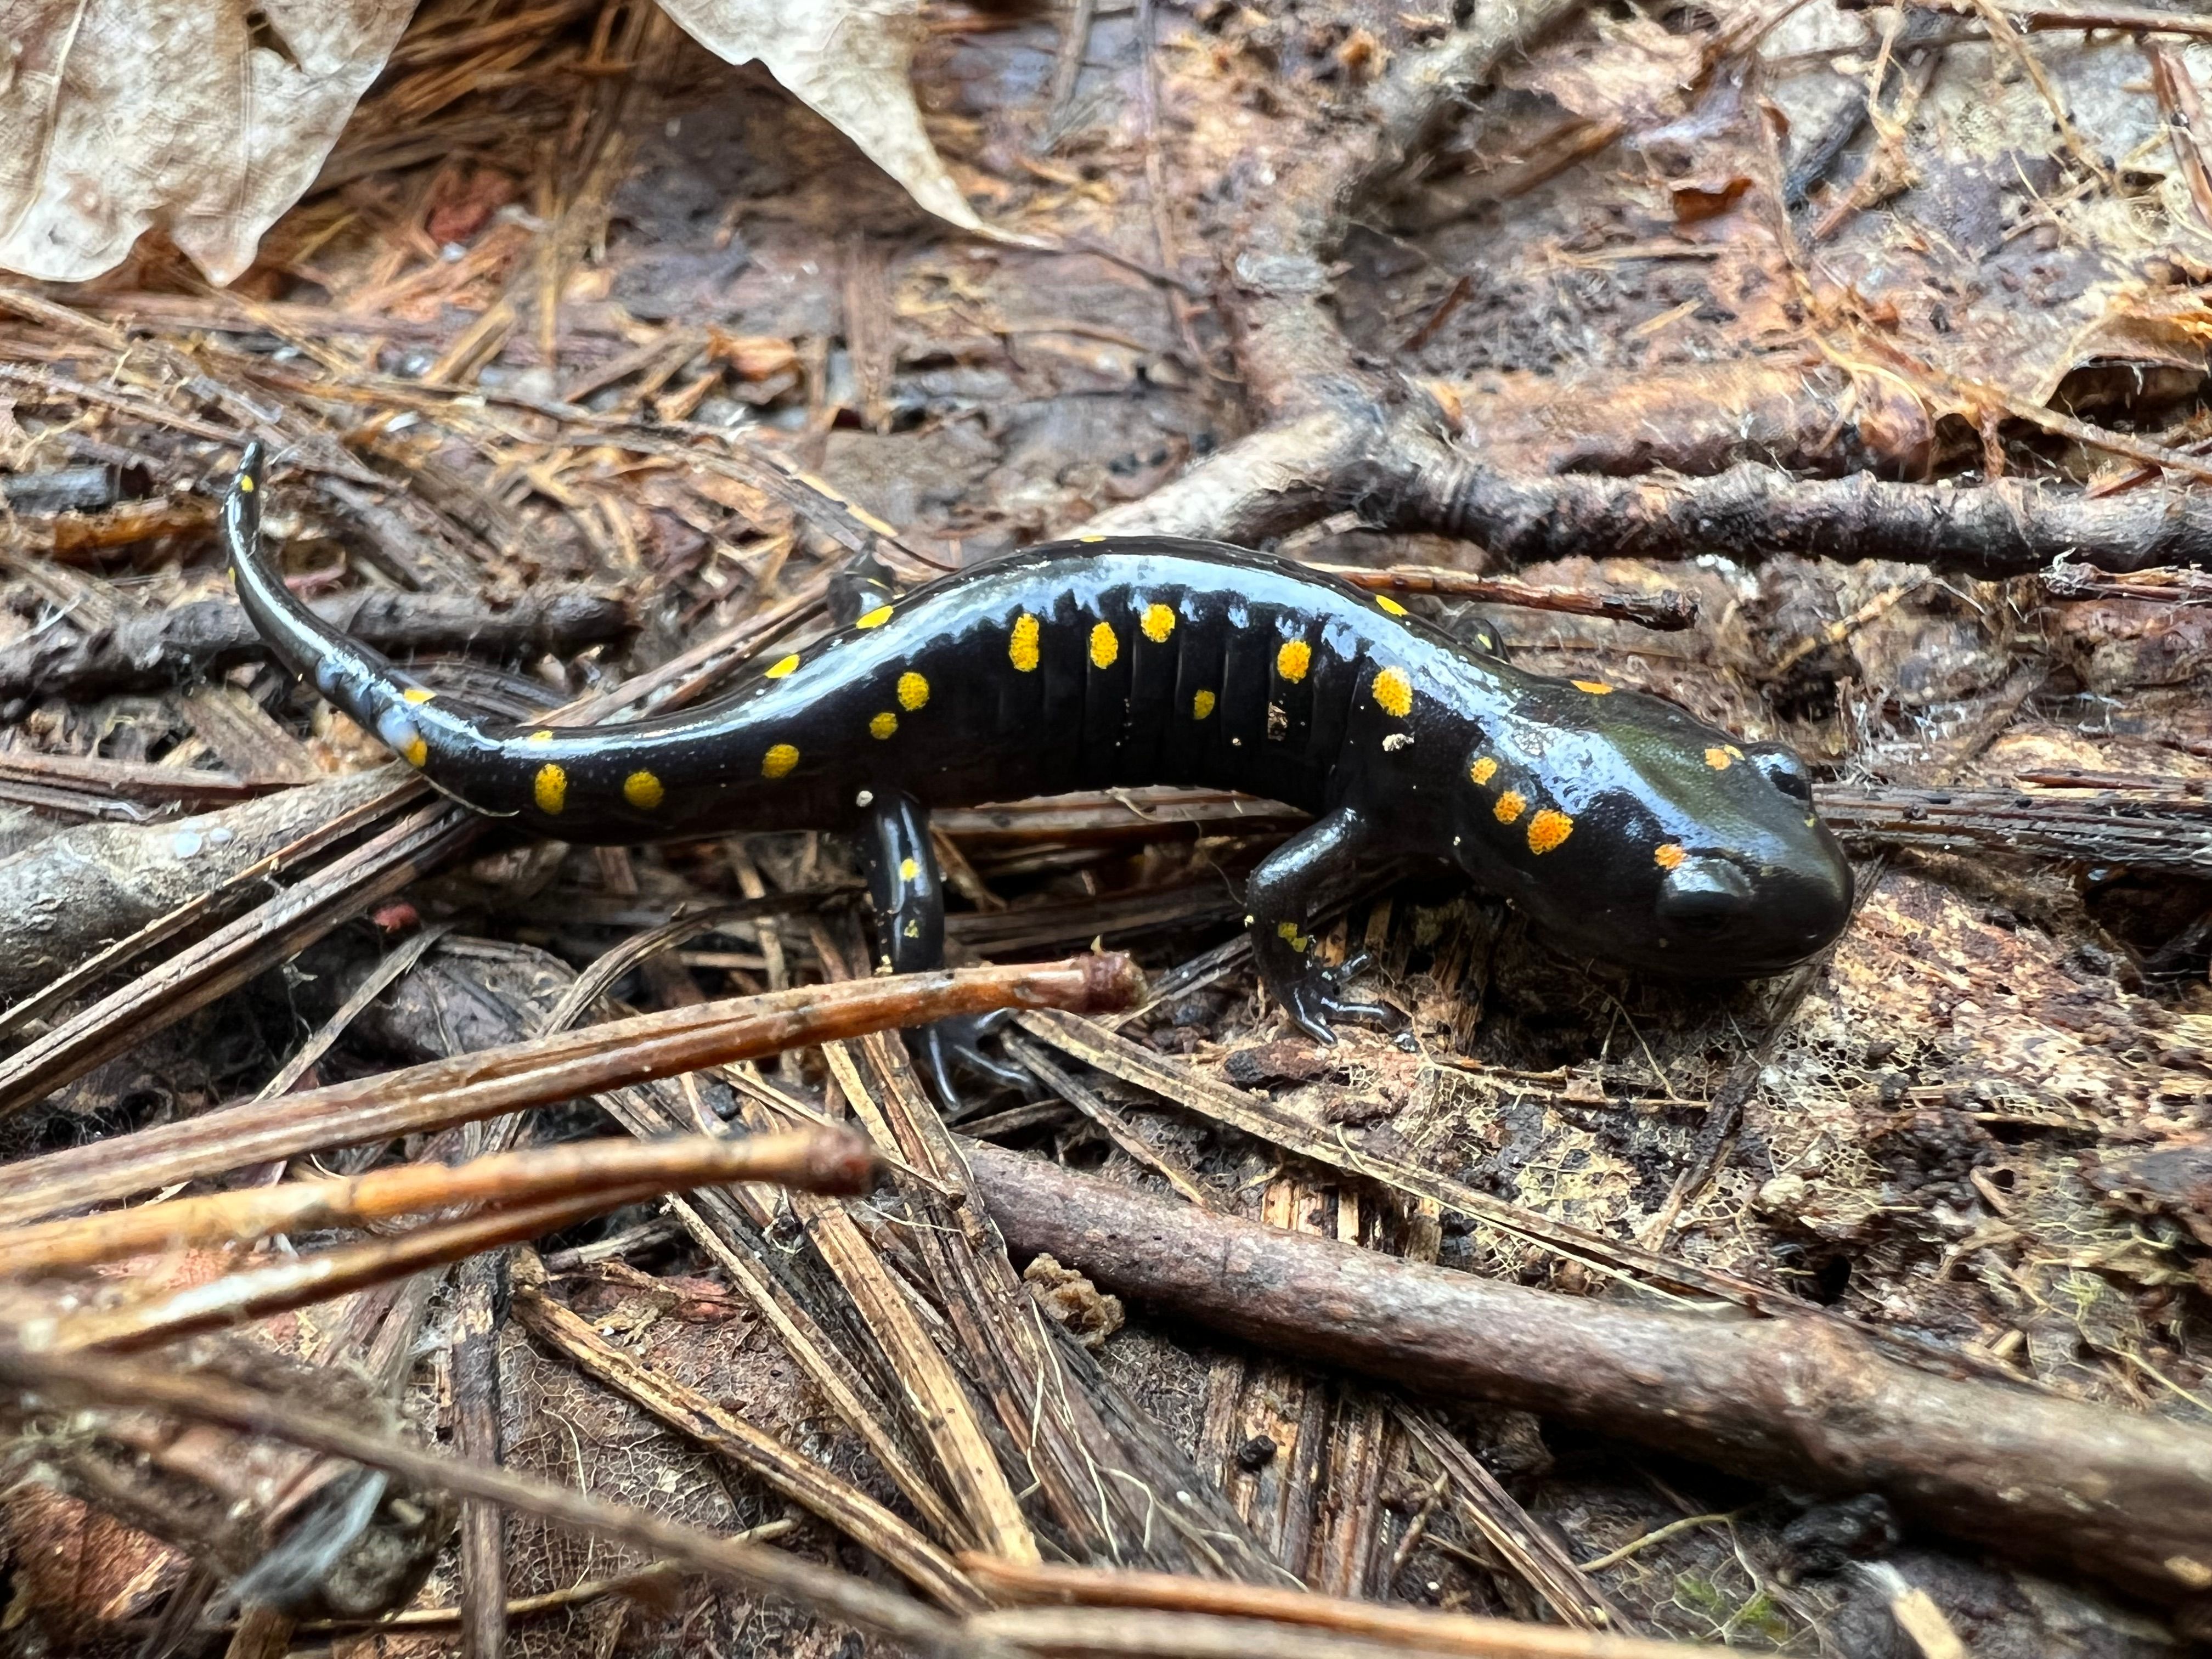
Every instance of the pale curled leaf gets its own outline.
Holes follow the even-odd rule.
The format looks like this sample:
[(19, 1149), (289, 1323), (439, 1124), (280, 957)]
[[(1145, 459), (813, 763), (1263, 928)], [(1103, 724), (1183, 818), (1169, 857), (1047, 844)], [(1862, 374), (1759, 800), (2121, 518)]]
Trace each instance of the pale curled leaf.
[(143, 232), (159, 226), (216, 282), (230, 281), (250, 265), (261, 235), (310, 185), (360, 95), (377, 76), (415, 8), (415, 0), (264, 0), (253, 9), (212, 0), (0, 0), (0, 266), (45, 280), (87, 280), (119, 264)]
[(733, 64), (758, 59), (782, 86), (839, 129), (931, 213), (966, 229), (985, 230), (939, 159), (923, 129), (908, 76), (920, 25), (920, 0), (662, 0), (663, 9), (700, 42)]

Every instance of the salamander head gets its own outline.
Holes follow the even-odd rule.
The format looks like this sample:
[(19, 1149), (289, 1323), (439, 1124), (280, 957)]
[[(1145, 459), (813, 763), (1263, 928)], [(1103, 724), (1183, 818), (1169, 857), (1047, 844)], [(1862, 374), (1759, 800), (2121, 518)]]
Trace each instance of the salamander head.
[(1561, 949), (1627, 966), (1693, 977), (1739, 979), (1777, 972), (1809, 958), (1839, 934), (1850, 915), (1853, 883), (1848, 860), (1814, 810), (1804, 763), (1783, 746), (1745, 744), (1657, 698), (1586, 682), (1530, 681), (1506, 713), (1481, 720), (1462, 774), (1455, 825), (1457, 860), (1477, 882), (1514, 900)]

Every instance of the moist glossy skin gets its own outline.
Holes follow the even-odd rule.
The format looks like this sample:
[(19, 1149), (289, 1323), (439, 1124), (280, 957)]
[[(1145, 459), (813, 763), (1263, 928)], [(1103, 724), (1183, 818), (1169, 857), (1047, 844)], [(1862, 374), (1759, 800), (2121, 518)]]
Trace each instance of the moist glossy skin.
[(810, 828), (855, 835), (868, 868), (884, 957), (901, 969), (934, 964), (942, 943), (942, 898), (926, 829), (928, 809), (1113, 786), (1181, 784), (1243, 790), (1309, 810), (1316, 820), (1255, 871), (1246, 897), (1256, 957), (1271, 990), (1307, 1030), (1328, 1042), (1329, 1016), (1367, 1012), (1306, 957), (1312, 926), (1334, 891), (1358, 868), (1446, 865), (1519, 905), (1567, 951), (1694, 978), (1755, 976), (1804, 961), (1838, 934), (1850, 908), (1851, 874), (1838, 846), (1814, 814), (1802, 765), (1786, 750), (1742, 744), (1668, 702), (1604, 683), (1536, 677), (1374, 596), (1281, 560), (1217, 544), (1151, 538), (1054, 544), (994, 561), (872, 607), (841, 630), (777, 658), (724, 699), (694, 711), (601, 728), (501, 728), (447, 704), (317, 620), (274, 577), (258, 545), (258, 457), (252, 456), (225, 514), (240, 598), (278, 655), (450, 796), (563, 841), (622, 843), (712, 833)]

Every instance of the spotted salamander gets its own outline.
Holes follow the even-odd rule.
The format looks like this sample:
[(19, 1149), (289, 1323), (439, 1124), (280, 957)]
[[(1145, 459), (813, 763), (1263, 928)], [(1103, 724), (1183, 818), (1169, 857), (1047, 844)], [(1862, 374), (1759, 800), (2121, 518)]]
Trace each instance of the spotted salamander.
[[(1558, 680), (1512, 666), (1485, 636), (1450, 631), (1291, 561), (1214, 543), (1160, 538), (1090, 538), (1004, 556), (898, 597), (880, 592), (832, 634), (781, 653), (712, 705), (601, 728), (502, 727), (454, 706), (324, 623), (289, 593), (260, 545), (260, 456), (251, 453), (227, 502), (225, 526), (240, 598), (277, 656), (451, 797), (551, 838), (611, 844), (739, 831), (828, 830), (854, 836), (866, 869), (882, 960), (900, 971), (937, 965), (943, 948), (943, 893), (927, 826), (930, 809), (1119, 786), (1170, 784), (1236, 789), (1304, 808), (1315, 820), (1257, 866), (1243, 901), (1263, 981), (1301, 1028), (1327, 1043), (1332, 1018), (1382, 1016), (1310, 954), (1317, 918), (1355, 872), (1439, 866), (1515, 903), (1564, 951), (1686, 977), (1750, 977), (1786, 969), (1825, 947), (1845, 925), (1853, 887), (1848, 860), (1813, 808), (1808, 771), (1788, 749), (1741, 742), (1669, 702), (1593, 678)], [(944, 1044), (924, 1040), (924, 1054), (944, 1090)]]

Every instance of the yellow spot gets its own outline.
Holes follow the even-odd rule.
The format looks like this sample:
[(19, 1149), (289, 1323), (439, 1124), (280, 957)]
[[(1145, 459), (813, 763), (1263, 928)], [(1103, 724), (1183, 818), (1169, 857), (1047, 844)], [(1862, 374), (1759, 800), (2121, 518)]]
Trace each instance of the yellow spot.
[(1025, 613), (1018, 617), (1012, 626), (1009, 641), (1009, 656), (1013, 666), (1020, 672), (1034, 672), (1039, 665), (1041, 623), (1036, 617)]
[(773, 680), (785, 678), (795, 671), (800, 665), (801, 659), (797, 653), (791, 653), (781, 659), (765, 672), (765, 678)]
[(1413, 690), (1407, 676), (1399, 668), (1384, 668), (1376, 676), (1371, 690), (1374, 701), (1390, 714), (1402, 719), (1410, 713), (1413, 704)]
[(405, 760), (411, 765), (419, 769), (425, 765), (428, 758), (428, 747), (425, 740), (421, 735), (417, 734), (410, 738), (401, 751)]
[(1376, 605), (1386, 613), (1395, 617), (1403, 617), (1408, 614), (1407, 608), (1395, 599), (1386, 595), (1376, 595)]
[(1608, 683), (1595, 680), (1576, 680), (1570, 682), (1576, 689), (1593, 696), (1610, 695), (1613, 689)]
[(1538, 811), (1529, 823), (1527, 833), (1528, 844), (1532, 854), (1541, 854), (1554, 849), (1567, 839), (1572, 831), (1573, 821), (1567, 814), (1547, 807)]
[(1176, 617), (1171, 609), (1164, 604), (1155, 603), (1149, 605), (1144, 612), (1140, 623), (1141, 629), (1146, 636), (1155, 643), (1164, 643), (1170, 635), (1176, 624)]
[(533, 788), (535, 803), (541, 811), (549, 816), (559, 815), (564, 808), (568, 780), (563, 768), (556, 763), (547, 763), (540, 768), (535, 776)]
[(902, 860), (899, 867), (899, 873), (902, 880), (910, 883), (915, 880), (919, 873), (919, 866), (915, 860), (910, 857)]
[(762, 765), (762, 774), (764, 778), (773, 780), (783, 778), (796, 768), (799, 759), (799, 750), (790, 744), (776, 744), (765, 751)]
[(1493, 816), (1502, 823), (1510, 824), (1519, 818), (1528, 805), (1525, 797), (1516, 791), (1508, 790), (1500, 795), (1493, 806)]
[(1192, 708), (1192, 713), (1194, 720), (1203, 720), (1213, 712), (1217, 701), (1215, 693), (1211, 690), (1200, 690), (1194, 694)]
[(910, 672), (902, 675), (896, 684), (896, 693), (901, 707), (909, 712), (919, 710), (926, 705), (930, 697), (930, 686), (926, 678), (918, 672)]
[(1745, 758), (1742, 750), (1731, 744), (1724, 745), (1725, 751), (1733, 760), (1741, 760)]
[(1093, 533), (1081, 536), (1076, 538), (1080, 544), (1095, 544), (1103, 542), (1108, 538), (1103, 534)]
[(418, 705), (428, 703), (432, 701), (434, 694), (427, 689), (410, 687), (404, 690), (402, 693), (403, 701), (408, 703)]
[(1302, 680), (1309, 671), (1311, 659), (1311, 649), (1304, 639), (1288, 641), (1280, 647), (1276, 661), (1276, 672), (1284, 680), (1295, 683)]
[(888, 739), (895, 734), (898, 728), (897, 716), (890, 711), (884, 711), (872, 717), (868, 728), (872, 736), (879, 740)]
[(1659, 845), (1654, 851), (1654, 861), (1661, 870), (1671, 872), (1680, 866), (1686, 858), (1686, 849), (1679, 843), (1668, 842)]
[(623, 783), (623, 796), (630, 805), (641, 810), (650, 811), (658, 807), (664, 801), (664, 786), (653, 772), (641, 769), (629, 775)]
[(1486, 785), (1498, 770), (1498, 762), (1493, 757), (1483, 757), (1475, 760), (1469, 768), (1470, 780), (1477, 785)]
[(532, 732), (526, 739), (528, 743), (534, 744), (544, 744), (552, 743), (555, 739), (555, 734), (552, 731), (541, 729)]
[(867, 612), (858, 618), (854, 625), (860, 629), (871, 629), (880, 626), (890, 619), (893, 614), (894, 607), (889, 605), (883, 605)]
[(1705, 763), (1711, 768), (1717, 771), (1725, 771), (1732, 763), (1732, 757), (1726, 747), (1713, 746), (1706, 748), (1704, 753)]
[(1307, 937), (1301, 933), (1296, 922), (1291, 921), (1285, 921), (1278, 924), (1277, 930), (1278, 936), (1292, 945), (1294, 950), (1303, 952), (1310, 942)]
[(1090, 637), (1089, 653), (1091, 660), (1095, 666), (1102, 670), (1109, 668), (1118, 659), (1120, 648), (1118, 639), (1109, 623), (1101, 621), (1094, 626)]
[(252, 494), (255, 488), (253, 481), (250, 477), (241, 477), (237, 479), (237, 488), (241, 493)]

